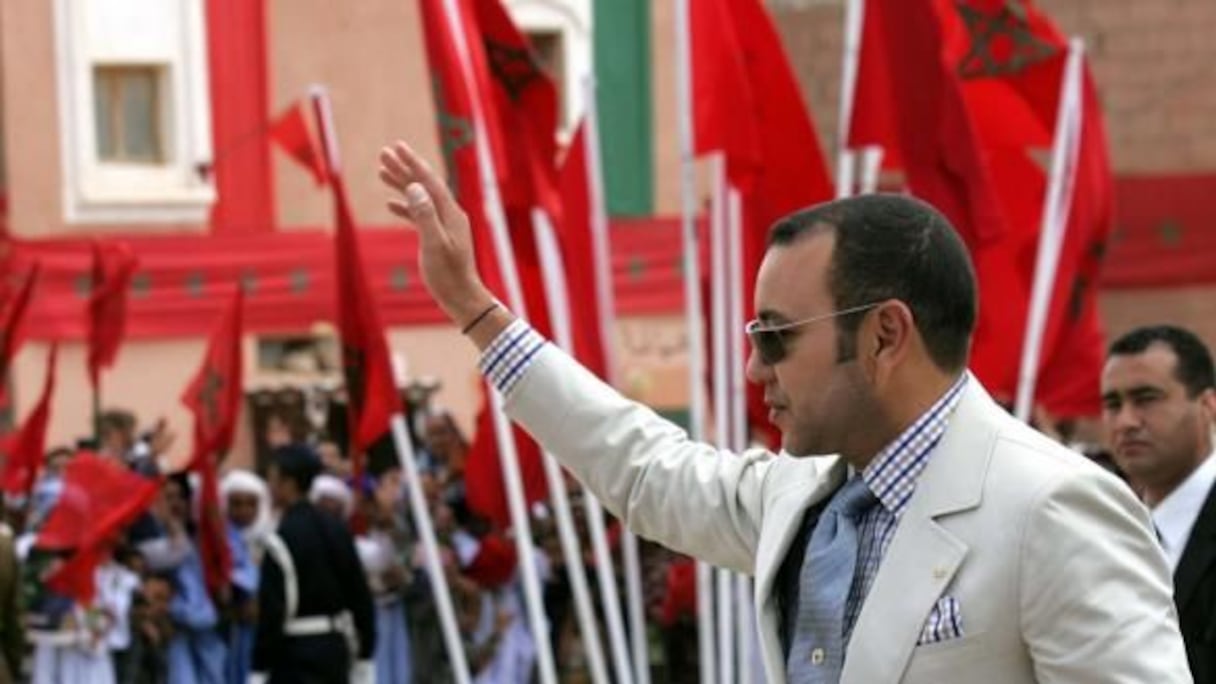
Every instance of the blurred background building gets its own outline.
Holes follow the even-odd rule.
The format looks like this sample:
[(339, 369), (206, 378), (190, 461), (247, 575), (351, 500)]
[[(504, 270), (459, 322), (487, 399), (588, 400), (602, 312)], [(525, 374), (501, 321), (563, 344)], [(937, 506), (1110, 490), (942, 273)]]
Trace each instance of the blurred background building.
[[(69, 442), (88, 428), (92, 407), (85, 368), (84, 313), (90, 290), (90, 241), (95, 235), (127, 241), (141, 261), (130, 288), (127, 336), (116, 366), (103, 377), (102, 405), (127, 407), (147, 422), (164, 415), (179, 434), (184, 458), (190, 422), (178, 398), (198, 365), (206, 339), (225, 301), (223, 286), (240, 280), (251, 294), (245, 343), (247, 408), (235, 458), (247, 460), (270, 407), (288, 407), (299, 420), (321, 421), (316, 405), (335, 388), (339, 373), (325, 321), (332, 319), (331, 198), (309, 174), (270, 144), (271, 121), (303, 101), (313, 83), (329, 88), (353, 210), (362, 231), (367, 273), (379, 300), (403, 383), (439, 384), (443, 403), (469, 429), (478, 401), (474, 353), (429, 302), (414, 268), (410, 236), (388, 213), (375, 175), (379, 146), (400, 137), (434, 160), (443, 157), (416, 4), (410, 0), (361, 0), (344, 4), (314, 0), (3, 0), (0, 4), (0, 225), (8, 273), (37, 257), (46, 271), (10, 381), (9, 417), (24, 415), (40, 391), (48, 340), (63, 339), (49, 443)], [(1208, 0), (1041, 0), (1065, 31), (1085, 38), (1105, 107), (1117, 182), (1118, 228), (1108, 250), (1100, 303), (1108, 335), (1148, 322), (1182, 323), (1216, 346), (1216, 178), (1216, 4)], [(507, 0), (512, 12), (560, 83), (564, 121), (572, 124), (583, 110), (581, 77), (596, 76), (620, 316), (617, 345), (624, 391), (677, 417), (686, 400), (678, 238), (679, 189), (672, 2), (635, 0)], [(841, 52), (842, 3), (838, 0), (771, 0), (770, 4), (827, 151), (834, 150)]]

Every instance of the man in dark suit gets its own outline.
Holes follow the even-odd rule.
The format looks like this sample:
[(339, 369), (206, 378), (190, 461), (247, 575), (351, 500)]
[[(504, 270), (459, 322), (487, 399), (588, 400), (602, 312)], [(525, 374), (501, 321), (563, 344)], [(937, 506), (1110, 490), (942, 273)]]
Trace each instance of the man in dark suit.
[(1150, 506), (1161, 544), (1174, 573), (1175, 599), (1192, 673), (1197, 684), (1216, 684), (1216, 459), (1213, 455), (1213, 429), (1216, 425), (1216, 381), (1211, 354), (1195, 334), (1170, 325), (1136, 329), (1113, 342), (1103, 374), (1104, 424), (1116, 461), (1146, 505)]
[(308, 446), (293, 444), (276, 448), (269, 471), (269, 487), (282, 516), (276, 533), (267, 536), (258, 597), (258, 624), (253, 657), (253, 680), (298, 684), (343, 684), (368, 680), (376, 635), (372, 596), (351, 535), (342, 522), (312, 505), (306, 497), (313, 480), (322, 468), (319, 456)]

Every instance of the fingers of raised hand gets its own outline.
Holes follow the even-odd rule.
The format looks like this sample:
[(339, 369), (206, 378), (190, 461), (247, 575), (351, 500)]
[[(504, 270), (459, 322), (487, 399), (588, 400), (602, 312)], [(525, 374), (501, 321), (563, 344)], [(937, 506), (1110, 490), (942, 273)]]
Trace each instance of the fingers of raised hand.
[(392, 181), (386, 180), (391, 186), (403, 192), (410, 182), (421, 183), (430, 197), (441, 220), (447, 224), (460, 213), (460, 209), (445, 183), (425, 160), (403, 141), (398, 141), (391, 146), (383, 149), (381, 155), (382, 167)]
[(398, 159), (393, 147), (383, 147), (378, 158), (381, 164), (380, 175), (381, 180), (394, 189), (402, 192), (412, 179), (412, 175), (404, 163)]
[(420, 183), (414, 182), (406, 186), (403, 192), (404, 199), (390, 199), (388, 205), (392, 213), (413, 223), (418, 229), (424, 240), (437, 238), (443, 240), (448, 237), (449, 227), (442, 222), (437, 214), (433, 200), (425, 188)]

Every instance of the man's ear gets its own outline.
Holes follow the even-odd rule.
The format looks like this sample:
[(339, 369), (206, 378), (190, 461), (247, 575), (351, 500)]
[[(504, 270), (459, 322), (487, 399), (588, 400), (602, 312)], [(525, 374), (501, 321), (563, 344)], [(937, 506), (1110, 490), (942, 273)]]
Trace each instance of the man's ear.
[(875, 383), (879, 385), (885, 384), (906, 357), (914, 340), (914, 325), (910, 309), (903, 302), (896, 300), (889, 300), (876, 308), (859, 329), (858, 342), (858, 354), (867, 372)]
[(914, 322), (910, 309), (902, 301), (892, 300), (881, 304), (874, 313), (871, 334), (872, 344), (870, 351), (874, 357), (888, 362), (897, 361), (906, 354), (915, 332)]
[(1207, 388), (1200, 393), (1197, 399), (1207, 415), (1209, 423), (1209, 427), (1216, 429), (1216, 388)]

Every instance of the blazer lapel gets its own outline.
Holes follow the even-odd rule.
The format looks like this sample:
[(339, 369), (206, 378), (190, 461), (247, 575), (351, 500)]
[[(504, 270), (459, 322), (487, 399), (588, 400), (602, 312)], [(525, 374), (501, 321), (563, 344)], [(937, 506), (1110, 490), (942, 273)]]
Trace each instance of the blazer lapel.
[(842, 683), (897, 682), (905, 670), (932, 607), (948, 586), (968, 552), (968, 546), (939, 524), (940, 518), (979, 507), (996, 431), (993, 411), (1001, 411), (972, 377), (942, 439), (918, 481), (911, 503), (900, 521), (860, 613), (848, 646)]
[(784, 661), (779, 634), (779, 613), (774, 585), (777, 574), (807, 510), (817, 502), (831, 495), (844, 480), (847, 468), (842, 460), (836, 458), (826, 470), (821, 471), (810, 485), (810, 492), (806, 491), (800, 479), (790, 484), (787, 491), (779, 493), (772, 499), (770, 511), (766, 514), (757, 551), (754, 602), (760, 608), (757, 617), (761, 634), (760, 644), (770, 676), (784, 672)]
[(1216, 560), (1216, 486), (1213, 486), (1209, 493), (1192, 529), (1189, 539), (1175, 571), (1175, 600), (1180, 612), (1192, 597), (1204, 575), (1210, 572)]

